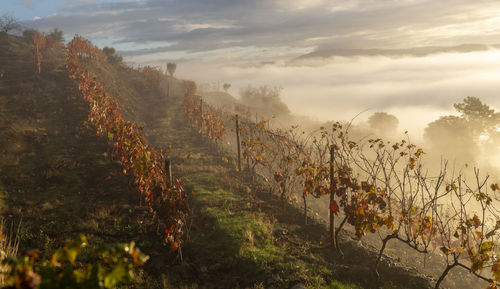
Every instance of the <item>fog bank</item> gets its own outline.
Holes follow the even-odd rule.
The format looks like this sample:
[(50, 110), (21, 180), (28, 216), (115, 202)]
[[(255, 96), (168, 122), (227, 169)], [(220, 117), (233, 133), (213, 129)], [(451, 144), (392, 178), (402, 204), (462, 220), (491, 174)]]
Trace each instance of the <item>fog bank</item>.
[(500, 87), (500, 50), (478, 51), (480, 52), (435, 54), (423, 57), (391, 57), (381, 56), (335, 57), (324, 59), (308, 59), (292, 65), (287, 61), (263, 64), (246, 63), (230, 64), (221, 59), (204, 62), (188, 60), (178, 64), (177, 77), (192, 79), (200, 83), (219, 83), (221, 88), (224, 82), (231, 83), (230, 93), (236, 97), (240, 88), (249, 85), (283, 86), (282, 98), (288, 105), (293, 113), (310, 116), (319, 120), (350, 120), (361, 112), (367, 110), (356, 119), (363, 122), (374, 111), (386, 111), (397, 116), (400, 121), (400, 131), (408, 130), (413, 138), (420, 139), (426, 125), (440, 116), (455, 113), (452, 106), (467, 96), (476, 96), (494, 108), (500, 107), (500, 100), (496, 97)]

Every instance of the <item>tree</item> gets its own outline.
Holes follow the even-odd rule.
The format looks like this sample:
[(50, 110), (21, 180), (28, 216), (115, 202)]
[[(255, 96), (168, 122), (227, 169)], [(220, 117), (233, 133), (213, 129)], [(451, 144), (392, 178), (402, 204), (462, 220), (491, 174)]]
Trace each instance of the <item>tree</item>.
[(482, 103), (480, 99), (472, 96), (468, 96), (460, 103), (454, 104), (454, 108), (461, 113), (461, 117), (467, 122), (472, 133), (474, 138), (476, 138), (483, 134), (490, 134), (496, 132), (497, 127), (500, 123), (500, 114), (496, 112), (492, 109), (486, 104)]
[(398, 127), (399, 121), (395, 115), (389, 114), (385, 112), (376, 112), (370, 116), (368, 120), (371, 129), (375, 131), (378, 134), (382, 133), (383, 134), (387, 134), (394, 133)]
[(267, 116), (280, 115), (287, 115), (291, 113), (287, 105), (282, 101), (280, 96), (282, 89), (281, 87), (270, 87), (266, 86), (254, 87), (249, 85), (245, 88), (240, 89), (241, 100), (244, 104), (257, 110), (262, 114)]
[(120, 63), (123, 61), (123, 57), (121, 56), (116, 54), (116, 52), (115, 48), (105, 46), (102, 50), (106, 56), (108, 60), (109, 63), (115, 64)]
[(4, 33), (8, 33), (10, 31), (21, 30), (22, 28), (21, 24), (13, 17), (11, 15), (7, 14), (3, 14), (0, 18), (0, 31)]
[(172, 76), (173, 76), (176, 70), (176, 63), (169, 62), (167, 65), (167, 69), (171, 77)]
[(57, 28), (54, 28), (49, 34), (49, 35), (53, 40), (58, 42), (60, 43), (64, 43), (65, 41), (63, 31)]
[(31, 43), (33, 39), (34, 35), (40, 34), (40, 32), (38, 30), (31, 28), (27, 29), (26, 28), (23, 32), (23, 37), (25, 40), (26, 41)]
[(223, 86), (223, 88), (227, 94), (227, 90), (231, 87), (231, 84), (228, 83), (224, 83)]
[(442, 116), (437, 120), (428, 124), (424, 132), (424, 138), (431, 143), (432, 146), (440, 152), (454, 153), (458, 160), (469, 162), (474, 159), (474, 152), (477, 151), (477, 146), (474, 140), (473, 134), (467, 121), (467, 120), (461, 117), (453, 116)]
[(39, 75), (41, 72), (41, 65), (43, 57), (42, 51), (43, 52), (47, 46), (47, 38), (45, 34), (41, 34), (39, 33), (33, 35), (31, 48), (32, 50), (33, 57), (34, 63), (36, 67), (36, 71)]
[(460, 116), (444, 116), (429, 124), (425, 130), (425, 138), (431, 142), (432, 146), (440, 152), (445, 152), (462, 161), (469, 162), (474, 161), (479, 147), (486, 148), (485, 146), (489, 146), (493, 149), (497, 149), (497, 144), (500, 134), (497, 132), (500, 125), (500, 114), (476, 97), (468, 96), (461, 102), (453, 105), (456, 110), (460, 113)]

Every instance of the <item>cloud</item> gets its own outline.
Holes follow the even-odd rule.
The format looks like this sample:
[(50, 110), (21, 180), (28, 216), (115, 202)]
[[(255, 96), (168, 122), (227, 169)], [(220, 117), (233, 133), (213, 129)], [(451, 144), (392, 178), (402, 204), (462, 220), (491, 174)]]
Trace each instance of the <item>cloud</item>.
[(30, 8), (33, 7), (36, 1), (37, 0), (24, 0), (19, 3), (19, 5), (26, 8)]
[(328, 49), (315, 51), (298, 57), (292, 60), (291, 63), (314, 63), (314, 59), (325, 59), (335, 57), (344, 57), (367, 56), (382, 56), (393, 57), (410, 56), (421, 57), (433, 54), (456, 52), (461, 53), (465, 53), (477, 51), (486, 51), (492, 48), (499, 49), (500, 45), (468, 44), (463, 44), (458, 46), (444, 47), (437, 46), (433, 47), (422, 47), (402, 49)]
[[(44, 18), (32, 24), (37, 27), (49, 29), (56, 26), (61, 27), (70, 34), (79, 33), (91, 38), (111, 42), (118, 46), (127, 43), (149, 43), (156, 48), (152, 51), (146, 49), (130, 50), (129, 55), (179, 51), (195, 52), (240, 47), (262, 49), (286, 46), (297, 49), (322, 50), (336, 48), (406, 48), (426, 46), (447, 46), (468, 43), (491, 44), (500, 26), (500, 19), (497, 15), (500, 10), (500, 2), (492, 0), (480, 0), (472, 2), (464, 0), (425, 1), (421, 0), (352, 0), (348, 1), (300, 0), (257, 0), (253, 1), (239, 0), (150, 0), (146, 1), (124, 1), (79, 3), (67, 6), (56, 16)], [(170, 44), (159, 47), (156, 42), (169, 42)]]

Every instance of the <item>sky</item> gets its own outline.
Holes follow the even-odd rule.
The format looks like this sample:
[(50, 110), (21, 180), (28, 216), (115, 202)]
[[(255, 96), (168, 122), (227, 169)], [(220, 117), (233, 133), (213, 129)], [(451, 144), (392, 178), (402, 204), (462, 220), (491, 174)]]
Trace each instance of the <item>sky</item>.
[[(500, 55), (497, 50), (500, 40), (500, 1), (494, 0), (329, 0), (97, 0), (1, 0), (0, 11), (10, 14), (23, 21), (25, 27), (34, 27), (46, 31), (57, 27), (63, 30), (68, 40), (75, 34), (84, 35), (98, 45), (115, 47), (128, 63), (164, 66), (168, 62), (177, 62), (177, 76), (202, 82), (232, 83), (230, 91), (236, 97), (240, 88), (249, 85), (283, 86), (282, 97), (294, 113), (308, 115), (320, 120), (333, 119), (350, 119), (362, 111), (368, 110), (362, 117), (376, 111), (387, 111), (396, 115), (400, 120), (402, 129), (410, 129), (421, 135), (426, 124), (441, 115), (453, 113), (451, 105), (470, 95), (477, 96), (490, 105), (500, 108), (500, 99), (496, 94), (500, 87)], [(414, 56), (410, 51), (423, 47), (439, 47), (438, 52)], [(466, 51), (450, 49), (463, 44), (478, 44)], [(371, 49), (377, 49), (377, 53), (364, 53)], [(297, 58), (304, 55), (317, 56)]]

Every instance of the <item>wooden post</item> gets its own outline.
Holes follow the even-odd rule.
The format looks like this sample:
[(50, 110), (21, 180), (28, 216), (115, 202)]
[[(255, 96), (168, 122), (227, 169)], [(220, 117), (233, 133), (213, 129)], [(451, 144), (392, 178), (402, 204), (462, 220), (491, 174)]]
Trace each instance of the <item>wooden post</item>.
[[(329, 231), (331, 240), (331, 244), (333, 248), (337, 249), (335, 223), (335, 214), (332, 209), (332, 205), (335, 200), (335, 195), (333, 191), (331, 191), (330, 194), (330, 203), (329, 218), (330, 216), (329, 225)], [(330, 146), (330, 187), (333, 188), (335, 184), (334, 173), (334, 146)]]
[(200, 111), (200, 132), (203, 133), (203, 101), (200, 95), (200, 103), (199, 107)]
[(171, 163), (170, 159), (167, 158), (165, 161), (165, 167), (167, 175), (168, 187), (172, 187), (173, 185), (172, 171), (171, 167)]
[(168, 76), (166, 77), (167, 83), (167, 98), (170, 98), (170, 80)]
[(237, 151), (238, 167), (238, 171), (240, 172), (242, 171), (241, 166), (241, 159), (240, 136), (239, 123), (238, 114), (235, 115), (236, 131)]

